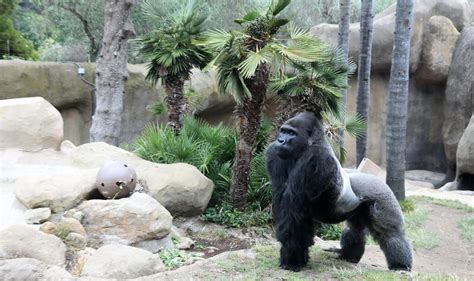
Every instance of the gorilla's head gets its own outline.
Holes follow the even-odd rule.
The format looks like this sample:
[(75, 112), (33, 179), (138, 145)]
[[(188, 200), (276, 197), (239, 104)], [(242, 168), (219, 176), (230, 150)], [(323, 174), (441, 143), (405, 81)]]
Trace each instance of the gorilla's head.
[(313, 113), (309, 112), (303, 112), (288, 120), (280, 127), (278, 136), (273, 144), (279, 157), (284, 159), (288, 159), (292, 158), (295, 159), (299, 158), (306, 149), (310, 145), (317, 139), (323, 136), (324, 132), (322, 125)]

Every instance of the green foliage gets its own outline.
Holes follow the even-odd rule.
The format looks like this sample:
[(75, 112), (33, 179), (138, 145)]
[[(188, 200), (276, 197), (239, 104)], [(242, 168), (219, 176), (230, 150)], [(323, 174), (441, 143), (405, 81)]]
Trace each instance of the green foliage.
[(203, 220), (212, 222), (224, 225), (230, 227), (237, 228), (255, 226), (266, 226), (272, 222), (272, 217), (269, 212), (265, 211), (246, 210), (245, 212), (235, 209), (227, 203), (217, 206), (208, 208), (205, 212), (201, 217)]
[(184, 265), (185, 263), (192, 255), (186, 253), (177, 249), (164, 249), (159, 252), (159, 255), (164, 264), (167, 268), (174, 269)]
[[(193, 43), (194, 39), (201, 35), (207, 16), (199, 10), (199, 3), (194, 0), (189, 0), (182, 6), (176, 9), (165, 21), (161, 27), (137, 40), (140, 45), (140, 51), (145, 59), (151, 60), (146, 78), (154, 84), (161, 78), (165, 84), (167, 79), (175, 79), (178, 77), (184, 80), (188, 79), (193, 67), (203, 68), (211, 60), (211, 54), (205, 50), (202, 46), (198, 46)], [(154, 10), (151, 5), (144, 5), (145, 15), (154, 16)]]
[(160, 115), (164, 113), (166, 110), (166, 109), (165, 105), (161, 102), (158, 101), (151, 104), (146, 107), (146, 110), (156, 115)]
[(0, 58), (4, 58), (17, 57), (25, 59), (30, 59), (34, 60), (38, 58), (32, 43), (24, 38), (21, 33), (16, 30), (13, 25), (12, 16), (15, 6), (15, 0), (0, 0)]
[(341, 235), (344, 228), (344, 224), (339, 223), (341, 224), (323, 224), (319, 225), (316, 229), (316, 235), (322, 239), (325, 240), (339, 240)]
[(251, 165), (251, 174), (247, 199), (249, 208), (245, 213), (230, 208), (227, 201), (228, 200), (231, 177), (231, 172), (236, 142), (236, 130), (221, 125), (213, 126), (194, 118), (186, 117), (183, 121), (183, 127), (179, 136), (175, 136), (171, 129), (165, 126), (147, 125), (140, 136), (131, 144), (131, 149), (141, 157), (147, 160), (160, 163), (169, 163), (184, 162), (195, 166), (214, 182), (215, 187), (207, 210), (203, 217), (207, 220), (232, 226), (266, 225), (270, 220), (270, 214), (264, 210), (271, 202), (271, 190), (266, 171), (264, 150), (270, 126), (269, 122), (264, 121), (257, 135), (257, 140), (254, 150), (254, 158)]
[(266, 10), (249, 12), (237, 21), (242, 27), (238, 30), (226, 31), (222, 29), (216, 29), (206, 32), (203, 37), (197, 43), (210, 49), (215, 55), (215, 59), (209, 64), (217, 66), (219, 92), (232, 94), (238, 104), (246, 97), (250, 98), (255, 93), (251, 93), (247, 84), (253, 79), (258, 68), (264, 65), (270, 65), (274, 73), (278, 72), (283, 73), (287, 65), (294, 66), (305, 63), (320, 61), (324, 58), (321, 44), (307, 31), (291, 26), (287, 30), (288, 38), (283, 39), (276, 36), (279, 30), (288, 23), (287, 19), (279, 17), (280, 12), (291, 2), (284, 0), (272, 0)]

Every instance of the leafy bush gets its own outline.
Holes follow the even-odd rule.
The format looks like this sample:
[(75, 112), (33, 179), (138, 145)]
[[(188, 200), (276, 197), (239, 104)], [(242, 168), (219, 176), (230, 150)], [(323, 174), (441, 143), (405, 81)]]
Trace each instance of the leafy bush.
[(338, 224), (320, 224), (320, 225), (316, 227), (316, 235), (322, 239), (325, 240), (339, 240), (342, 233), (344, 226), (343, 222)]
[(25, 59), (37, 59), (37, 55), (34, 49), (32, 42), (24, 38), (21, 33), (16, 30), (13, 25), (12, 19), (12, 15), (15, 5), (15, 1), (11, 0), (7, 0), (3, 1), (0, 1), (0, 58), (19, 57)]
[(131, 145), (131, 149), (142, 158), (151, 161), (161, 163), (170, 163), (183, 162), (195, 166), (214, 183), (214, 191), (207, 209), (202, 219), (234, 227), (268, 224), (271, 220), (271, 215), (263, 210), (271, 204), (271, 188), (266, 172), (266, 163), (264, 150), (271, 126), (270, 122), (263, 122), (258, 134), (251, 166), (251, 175), (247, 198), (248, 210), (244, 212), (233, 210), (228, 203), (229, 192), (231, 180), (231, 174), (237, 135), (235, 129), (226, 127), (221, 124), (217, 126), (212, 126), (203, 121), (189, 117), (185, 117), (180, 135), (176, 136), (169, 127), (162, 125), (147, 125), (143, 132)]

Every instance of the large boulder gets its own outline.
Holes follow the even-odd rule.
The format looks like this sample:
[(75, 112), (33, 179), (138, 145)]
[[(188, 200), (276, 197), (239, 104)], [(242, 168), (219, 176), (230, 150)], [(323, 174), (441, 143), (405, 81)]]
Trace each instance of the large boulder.
[[(422, 50), (423, 35), (425, 27), (430, 18), (435, 15), (443, 16), (450, 19), (458, 31), (461, 31), (465, 26), (469, 26), (471, 22), (470, 8), (467, 0), (419, 0), (414, 2), (414, 15), (411, 44), (410, 53), (410, 66), (411, 72), (415, 72), (418, 68), (420, 61), (420, 57)], [(393, 5), (375, 17), (373, 26), (372, 71), (389, 71), (391, 63), (393, 44), (393, 33), (395, 29), (395, 14), (396, 6)], [(321, 24), (311, 28), (311, 32), (323, 41), (337, 45), (338, 24)], [(349, 55), (357, 60), (359, 56), (359, 23), (353, 23), (350, 27), (350, 50)]]
[(63, 140), (63, 122), (60, 113), (49, 103), (44, 99), (40, 97), (32, 97), (34, 98), (16, 99), (0, 100), (0, 149), (16, 148), (28, 151), (36, 151), (49, 148), (58, 149), (60, 144)]
[(444, 116), (444, 122), (442, 132), (444, 147), (450, 171), (453, 175), (456, 167), (456, 154), (459, 142), (469, 122), (474, 107), (472, 101), (474, 94), (472, 79), (474, 76), (474, 64), (468, 62), (474, 61), (474, 27), (465, 27), (462, 31), (453, 55), (453, 61), (450, 68), (447, 83), (445, 95)]
[(15, 183), (15, 194), (19, 201), (29, 208), (48, 207), (54, 212), (58, 212), (66, 210), (75, 206), (85, 199), (88, 194), (95, 188), (95, 180), (97, 172), (95, 169), (82, 170), (82, 169), (62, 168), (62, 171), (46, 171), (36, 174), (26, 174), (18, 178)]
[(132, 247), (121, 245), (108, 245), (100, 248), (92, 254), (85, 264), (81, 274), (81, 276), (97, 278), (115, 278), (119, 279), (136, 278), (143, 276), (151, 275), (165, 270), (165, 267), (159, 256), (150, 253), (144, 250)]
[(48, 264), (62, 266), (65, 264), (65, 259), (66, 247), (62, 241), (56, 236), (44, 233), (31, 227), (23, 225), (15, 225), (7, 228), (0, 232), (0, 259), (29, 258), (37, 259)]
[(443, 16), (434, 16), (429, 19), (423, 38), (420, 66), (416, 78), (419, 81), (428, 84), (432, 83), (436, 84), (447, 80), (449, 68), (451, 64), (453, 52), (460, 33), (457, 30), (451, 20)]
[(89, 237), (90, 244), (95, 246), (105, 244), (117, 243), (127, 245), (133, 245), (142, 241), (154, 240), (165, 237), (170, 231), (172, 219), (170, 213), (153, 198), (143, 193), (135, 193), (130, 197), (117, 200), (100, 200), (98, 199), (85, 201), (76, 208), (84, 214), (82, 223)]
[(49, 149), (33, 153), (16, 150), (0, 151), (1, 166), (5, 171), (4, 175), (8, 177), (9, 185), (12, 186), (19, 201), (29, 208), (48, 207), (54, 212), (63, 211), (73, 207), (89, 197), (95, 189), (95, 180), (98, 171), (103, 164), (109, 161), (118, 161), (126, 163), (136, 170), (138, 179), (155, 199), (174, 214), (179, 215), (198, 215), (206, 208), (213, 191), (213, 183), (194, 167), (187, 164), (159, 164), (146, 161), (127, 151), (104, 143), (89, 143), (77, 147), (65, 140), (61, 145), (61, 150), (57, 151)]
[(45, 264), (39, 260), (30, 258), (16, 258), (14, 259), (0, 260), (0, 275), (2, 278), (2, 280), (76, 280), (72, 275), (62, 268), (58, 266)]

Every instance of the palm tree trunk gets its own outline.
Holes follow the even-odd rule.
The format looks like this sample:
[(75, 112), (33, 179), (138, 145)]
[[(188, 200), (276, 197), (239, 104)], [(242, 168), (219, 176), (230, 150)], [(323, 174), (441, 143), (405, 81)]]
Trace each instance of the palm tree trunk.
[(231, 204), (234, 208), (243, 209), (245, 206), (250, 174), (250, 166), (252, 158), (252, 153), (261, 119), (261, 114), (265, 99), (269, 75), (269, 71), (267, 65), (263, 65), (258, 68), (254, 77), (250, 80), (246, 81), (246, 84), (252, 94), (252, 98), (244, 98), (242, 103), (238, 108), (238, 115), (239, 139), (236, 148), (232, 172), (232, 181), (230, 191), (230, 200)]
[[(374, 0), (362, 0), (361, 9), (360, 34), (360, 50), (358, 70), (358, 81), (357, 102), (356, 111), (366, 122), (368, 119), (370, 88), (371, 60), (372, 50), (373, 24), (374, 10), (373, 8)], [(358, 138), (356, 142), (357, 164), (358, 166), (366, 155), (367, 145), (367, 128), (365, 133)]]
[(167, 125), (172, 129), (175, 135), (179, 135), (180, 131), (182, 127), (182, 116), (184, 108), (184, 96), (183, 92), (184, 88), (184, 79), (177, 77), (167, 77), (165, 84), (165, 89), (167, 95), (165, 99), (167, 105), (168, 113), (168, 121)]
[[(338, 45), (343, 51), (346, 61), (348, 60), (349, 48), (350, 19), (351, 7), (351, 0), (340, 0), (340, 17), (339, 26), (338, 41)], [(347, 89), (341, 89), (342, 99), (342, 108), (343, 112), (342, 113), (343, 120), (345, 120), (346, 103), (347, 93)], [(338, 130), (339, 140), (339, 144), (342, 149), (344, 146), (344, 130)], [(348, 84), (348, 80), (346, 76), (344, 83), (346, 85)]]
[(393, 49), (391, 71), (389, 86), (387, 125), (386, 139), (387, 141), (387, 172), (386, 181), (399, 201), (405, 199), (405, 161), (406, 139), (406, 127), (409, 79), (409, 62), (410, 44), (413, 15), (413, 0), (397, 0), (395, 35)]
[(93, 142), (102, 141), (117, 146), (119, 143), (119, 137), (121, 129), (121, 119), (123, 112), (123, 98), (125, 83), (128, 78), (127, 61), (127, 40), (135, 34), (131, 20), (132, 10), (134, 3), (132, 0), (107, 0), (105, 3), (105, 9), (104, 32), (101, 51), (97, 62), (95, 83), (96, 101), (96, 108), (92, 119), (92, 123), (90, 131), (90, 140)]

